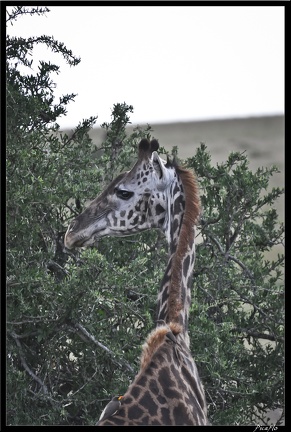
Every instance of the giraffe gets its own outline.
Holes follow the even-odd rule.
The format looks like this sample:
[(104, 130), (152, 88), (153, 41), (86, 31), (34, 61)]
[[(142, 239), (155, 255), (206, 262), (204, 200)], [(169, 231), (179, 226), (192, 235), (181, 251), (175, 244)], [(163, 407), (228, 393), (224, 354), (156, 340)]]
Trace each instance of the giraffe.
[(69, 225), (64, 240), (66, 248), (92, 246), (98, 238), (105, 236), (125, 236), (150, 229), (159, 229), (163, 231), (168, 242), (169, 260), (158, 291), (157, 314), (157, 326), (148, 336), (142, 348), (139, 372), (123, 396), (113, 398), (108, 409), (103, 411), (110, 412), (113, 405), (112, 415), (102, 417), (96, 425), (208, 425), (207, 410), (204, 389), (199, 377), (196, 365), (189, 348), (188, 321), (189, 309), (191, 301), (191, 280), (195, 258), (195, 229), (200, 213), (200, 201), (196, 178), (193, 173), (181, 167), (175, 161), (163, 161), (158, 154), (159, 143), (155, 139), (150, 142), (143, 138), (139, 144), (138, 160), (130, 171), (121, 174)]

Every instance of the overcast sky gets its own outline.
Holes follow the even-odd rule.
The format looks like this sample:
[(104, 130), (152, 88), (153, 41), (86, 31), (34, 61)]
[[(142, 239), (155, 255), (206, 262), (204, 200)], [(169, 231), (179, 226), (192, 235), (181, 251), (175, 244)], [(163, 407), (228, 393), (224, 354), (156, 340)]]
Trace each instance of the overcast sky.
[(262, 115), (284, 114), (284, 6), (76, 6), (49, 6), (50, 12), (43, 17), (33, 16), (20, 17), (13, 26), (7, 25), (8, 34), (26, 37), (44, 34), (53, 36), (81, 58), (81, 63), (74, 67), (66, 66), (58, 54), (52, 54), (44, 47), (35, 50), (33, 67), (37, 68), (38, 59), (48, 60), (61, 66), (61, 74), (52, 76), (57, 85), (56, 96), (77, 92), (76, 101), (69, 104), (67, 116), (57, 119), (62, 129), (75, 127), (82, 119), (98, 115), (97, 126), (111, 120), (111, 110), (114, 103), (125, 102), (135, 108), (130, 120), (134, 124), (240, 117)]

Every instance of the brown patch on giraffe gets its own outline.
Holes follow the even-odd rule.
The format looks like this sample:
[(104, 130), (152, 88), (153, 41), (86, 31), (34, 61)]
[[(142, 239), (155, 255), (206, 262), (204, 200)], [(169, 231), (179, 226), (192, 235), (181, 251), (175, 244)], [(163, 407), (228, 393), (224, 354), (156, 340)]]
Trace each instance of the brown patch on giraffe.
[(162, 344), (165, 340), (166, 336), (169, 332), (169, 329), (175, 336), (180, 333), (181, 333), (182, 329), (181, 325), (177, 323), (170, 322), (167, 326), (159, 326), (151, 332), (147, 338), (146, 342), (143, 344), (143, 348), (141, 358), (141, 369), (145, 369), (151, 360), (154, 353)]
[(193, 244), (195, 232), (193, 227), (197, 224), (201, 209), (200, 204), (199, 190), (196, 177), (192, 172), (174, 164), (176, 171), (180, 178), (184, 189), (185, 197), (185, 209), (177, 247), (172, 263), (171, 287), (169, 297), (169, 320), (176, 322), (178, 319), (180, 311), (183, 309), (183, 300), (181, 297), (181, 282), (183, 269), (182, 264), (183, 259), (187, 253), (189, 245)]

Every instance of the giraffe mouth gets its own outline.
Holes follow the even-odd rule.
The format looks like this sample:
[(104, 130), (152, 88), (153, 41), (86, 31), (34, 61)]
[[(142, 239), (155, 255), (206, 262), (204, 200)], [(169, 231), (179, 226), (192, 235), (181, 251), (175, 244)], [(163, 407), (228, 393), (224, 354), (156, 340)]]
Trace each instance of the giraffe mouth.
[(82, 239), (75, 244), (76, 247), (82, 247), (97, 246), (98, 241), (102, 235), (100, 235), (100, 232), (102, 231), (98, 231), (98, 232), (93, 234), (90, 238), (84, 239)]
[(100, 233), (104, 230), (101, 230), (94, 233), (89, 237), (79, 236), (81, 237), (73, 239), (68, 237), (65, 242), (65, 246), (67, 249), (78, 248), (94, 246), (97, 246), (97, 241), (98, 243), (99, 238), (105, 236)]

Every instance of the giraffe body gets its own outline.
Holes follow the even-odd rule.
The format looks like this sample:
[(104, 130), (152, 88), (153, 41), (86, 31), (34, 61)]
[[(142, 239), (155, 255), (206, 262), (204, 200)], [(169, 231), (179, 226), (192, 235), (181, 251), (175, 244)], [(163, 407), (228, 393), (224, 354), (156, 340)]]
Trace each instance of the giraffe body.
[(148, 337), (142, 351), (140, 371), (122, 398), (120, 408), (116, 414), (106, 419), (98, 421), (98, 425), (208, 425), (206, 404), (203, 386), (200, 381), (196, 366), (189, 349), (188, 318), (191, 299), (191, 279), (195, 258), (195, 227), (199, 216), (200, 206), (198, 189), (194, 175), (189, 171), (183, 169), (175, 163), (165, 162), (157, 155), (158, 143), (154, 140), (150, 143), (146, 140), (141, 140), (139, 147), (138, 160), (131, 170), (121, 174), (70, 225), (65, 236), (65, 246), (69, 248), (93, 245), (98, 238), (108, 235), (113, 236), (125, 236), (149, 229), (159, 229), (163, 231), (169, 244), (169, 260), (158, 292), (157, 327)]
[[(188, 347), (179, 342), (178, 357), (176, 351), (176, 343), (166, 337), (169, 330), (165, 325), (154, 330), (148, 338), (143, 351), (141, 369), (134, 381), (129, 387), (122, 399), (121, 406), (117, 414), (103, 421), (101, 420), (97, 425), (120, 425), (127, 426), (150, 425), (207, 425), (206, 410), (203, 388), (196, 385), (199, 380), (198, 373), (194, 360), (189, 357)], [(143, 355), (147, 357), (146, 349), (152, 350), (150, 358), (144, 359)], [(157, 345), (153, 351), (152, 344)]]

